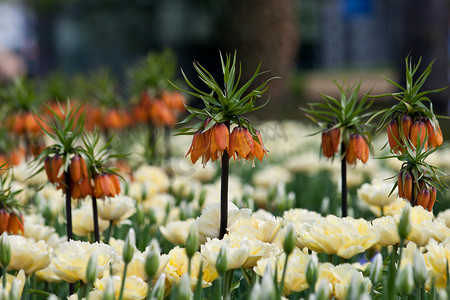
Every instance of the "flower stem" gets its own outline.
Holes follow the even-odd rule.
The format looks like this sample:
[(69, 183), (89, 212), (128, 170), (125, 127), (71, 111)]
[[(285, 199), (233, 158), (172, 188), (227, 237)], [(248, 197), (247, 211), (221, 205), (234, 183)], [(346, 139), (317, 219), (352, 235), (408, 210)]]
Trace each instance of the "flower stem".
[(106, 245), (107, 244), (109, 244), (109, 242), (112, 230), (113, 225), (113, 221), (111, 220), (108, 228), (105, 240)]
[(342, 208), (341, 206), (342, 211), (341, 216), (346, 218), (347, 214), (347, 193), (348, 195), (347, 188), (347, 174), (346, 153), (346, 147), (344, 142), (342, 142), (341, 145), (341, 200)]
[(98, 218), (97, 204), (97, 200), (95, 196), (92, 196), (92, 200), (93, 216), (94, 230), (95, 242), (99, 243), (100, 241), (99, 229)]
[(226, 272), (224, 276), (224, 281), (223, 296), (222, 300), (228, 300), (229, 298), (230, 290), (232, 282), (234, 271), (235, 270), (231, 269)]
[[(226, 232), (228, 217), (228, 190), (229, 168), (229, 154), (227, 150), (224, 150), (222, 158), (221, 181), (221, 194), (220, 217), (220, 225), (219, 238), (222, 239)], [(225, 123), (229, 131), (230, 123), (231, 122), (227, 121)]]
[(6, 276), (6, 270), (7, 266), (4, 266), (2, 269), (2, 284), (3, 288), (7, 289), (6, 288), (7, 279)]
[(287, 253), (286, 256), (283, 270), (282, 277), (280, 285), (280, 289), (279, 290), (280, 294), (279, 296), (283, 295), (284, 287), (285, 278), (288, 265), (288, 260), (289, 256)]
[(125, 263), (124, 269), (122, 277), (122, 281), (121, 285), (120, 292), (118, 300), (122, 300), (123, 299), (123, 295), (125, 283), (127, 270), (128, 265), (129, 264)]
[(66, 208), (66, 221), (67, 237), (68, 241), (72, 240), (73, 238), (72, 227), (72, 223), (71, 202), (71, 195), (70, 176), (69, 169), (63, 173), (65, 173), (65, 196), (66, 204), (65, 202)]

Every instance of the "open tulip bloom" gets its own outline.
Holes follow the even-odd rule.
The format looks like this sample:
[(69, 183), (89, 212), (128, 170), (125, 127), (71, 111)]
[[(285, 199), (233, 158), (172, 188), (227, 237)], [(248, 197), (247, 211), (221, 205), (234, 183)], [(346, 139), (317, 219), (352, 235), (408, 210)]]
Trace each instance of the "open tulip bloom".
[(221, 160), (222, 170), (221, 193), (221, 210), (220, 237), (224, 236), (227, 225), (228, 171), (230, 158), (253, 161), (255, 157), (261, 161), (267, 153), (262, 140), (261, 134), (254, 128), (249, 120), (242, 116), (265, 106), (268, 102), (258, 106), (256, 102), (268, 88), (268, 83), (272, 78), (268, 79), (260, 85), (247, 92), (254, 80), (265, 72), (260, 72), (260, 65), (248, 82), (239, 87), (239, 83), (241, 75), (241, 68), (236, 73), (236, 52), (234, 56), (226, 55), (226, 60), (221, 56), (224, 86), (222, 88), (208, 71), (197, 62), (192, 63), (201, 80), (209, 90), (205, 92), (194, 86), (182, 71), (186, 83), (194, 91), (181, 90), (203, 101), (205, 108), (201, 109), (185, 106), (190, 114), (179, 124), (185, 124), (196, 118), (201, 120), (195, 125), (176, 130), (176, 134), (194, 134), (191, 146), (186, 156), (190, 155), (191, 160), (194, 164), (201, 157), (204, 166), (209, 161)]

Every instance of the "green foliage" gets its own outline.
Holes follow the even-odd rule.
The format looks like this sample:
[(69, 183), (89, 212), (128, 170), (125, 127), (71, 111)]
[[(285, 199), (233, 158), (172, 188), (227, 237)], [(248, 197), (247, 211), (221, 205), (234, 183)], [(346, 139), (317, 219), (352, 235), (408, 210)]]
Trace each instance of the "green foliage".
[(39, 97), (36, 93), (36, 83), (30, 79), (23, 77), (15, 77), (12, 82), (8, 85), (4, 89), (0, 90), (0, 100), (2, 103), (6, 104), (10, 111), (16, 112), (31, 111), (41, 104), (43, 99)]
[(340, 99), (338, 100), (330, 96), (324, 94), (320, 94), (324, 102), (308, 103), (308, 108), (301, 108), (306, 114), (306, 116), (321, 127), (320, 131), (330, 129), (341, 128), (366, 136), (367, 134), (363, 126), (363, 120), (372, 115), (372, 112), (366, 112), (370, 107), (373, 101), (368, 101), (368, 93), (359, 100), (359, 90), (362, 82), (348, 86), (345, 82), (341, 85), (334, 80), (333, 81), (340, 92)]
[[(416, 114), (424, 116), (433, 121), (433, 123), (437, 124), (436, 116), (433, 111), (432, 103), (428, 95), (432, 93), (436, 93), (445, 89), (447, 87), (426, 91), (420, 91), (422, 87), (432, 70), (433, 60), (423, 72), (415, 80), (414, 77), (417, 72), (421, 62), (421, 57), (417, 63), (413, 65), (411, 56), (407, 56), (405, 60), (406, 68), (406, 86), (404, 87), (390, 79), (384, 77), (386, 81), (393, 85), (401, 91), (399, 92), (391, 93), (373, 96), (374, 98), (378, 98), (390, 96), (399, 101), (399, 103), (378, 112), (371, 117), (369, 121), (370, 121), (376, 117), (382, 115), (376, 130), (377, 133), (384, 129), (392, 118), (400, 114), (407, 114), (412, 116)], [(424, 104), (427, 102), (429, 103), (429, 108)]]
[[(266, 72), (260, 72), (260, 64), (257, 68), (253, 75), (246, 83), (239, 87), (241, 76), (241, 66), (237, 71), (236, 64), (236, 53), (232, 56), (226, 54), (226, 62), (220, 54), (223, 76), (223, 86), (220, 85), (206, 69), (197, 62), (193, 63), (194, 67), (197, 72), (200, 79), (207, 87), (207, 92), (201, 90), (193, 85), (182, 70), (183, 76), (187, 84), (194, 91), (189, 91), (179, 88), (178, 89), (193, 96), (202, 100), (206, 108), (201, 109), (187, 106), (186, 107), (190, 114), (179, 124), (185, 124), (197, 117), (201, 121), (191, 127), (186, 127), (176, 131), (177, 134), (193, 134), (199, 130), (208, 130), (217, 123), (223, 123), (227, 121), (247, 128), (253, 136), (256, 134), (249, 120), (243, 117), (243, 115), (264, 107), (268, 103), (269, 99), (263, 105), (257, 105), (256, 101), (267, 91), (269, 81), (279, 77), (273, 77), (268, 79), (258, 86), (248, 91), (255, 79)], [(204, 121), (208, 118), (212, 119), (205, 128)]]
[(177, 65), (177, 59), (175, 53), (167, 48), (160, 52), (151, 52), (145, 57), (141, 59), (133, 66), (128, 69), (127, 73), (129, 80), (130, 91), (132, 95), (138, 95), (143, 91), (147, 91), (151, 94), (156, 94), (161, 90), (171, 88), (167, 80), (173, 80), (175, 76)]

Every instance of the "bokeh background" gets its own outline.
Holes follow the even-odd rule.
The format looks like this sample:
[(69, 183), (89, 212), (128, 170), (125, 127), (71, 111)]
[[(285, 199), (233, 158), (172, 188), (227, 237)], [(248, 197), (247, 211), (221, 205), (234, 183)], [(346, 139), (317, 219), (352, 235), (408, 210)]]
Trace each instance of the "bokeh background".
[[(56, 71), (72, 74), (87, 73), (106, 66), (116, 75), (125, 90), (126, 68), (150, 52), (170, 48), (176, 53), (179, 65), (191, 79), (194, 74), (191, 61), (196, 60), (217, 75), (221, 72), (218, 62), (219, 51), (230, 52), (237, 50), (239, 59), (243, 62), (244, 78), (261, 62), (263, 70), (271, 70), (270, 75), (283, 77), (271, 83), (271, 101), (268, 108), (259, 112), (261, 118), (305, 118), (298, 108), (308, 101), (319, 98), (319, 92), (332, 94), (336, 91), (331, 79), (354, 81), (362, 80), (364, 92), (372, 88), (374, 93), (390, 92), (393, 88), (383, 80), (381, 74), (401, 82), (405, 56), (409, 54), (416, 60), (422, 56), (424, 68), (432, 59), (436, 61), (426, 88), (447, 87), (449, 80), (449, 3), (445, 0), (422, 1), (418, 0), (246, 0), (170, 0), (0, 0), (0, 71), (3, 82), (20, 72), (34, 78), (44, 78)], [(448, 90), (432, 97), (438, 114), (449, 115)], [(379, 100), (382, 107), (391, 100)], [(448, 130), (448, 122), (444, 120), (442, 126)]]

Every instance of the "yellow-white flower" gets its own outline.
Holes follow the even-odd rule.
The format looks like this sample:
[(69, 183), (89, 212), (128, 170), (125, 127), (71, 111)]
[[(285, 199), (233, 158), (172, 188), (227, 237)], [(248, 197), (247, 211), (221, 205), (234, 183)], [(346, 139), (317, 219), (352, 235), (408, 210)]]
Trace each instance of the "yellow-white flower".
[[(284, 288), (284, 294), (286, 295), (291, 293), (300, 291), (305, 290), (308, 286), (305, 275), (305, 271), (309, 256), (301, 251), (296, 247), (289, 257), (287, 267)], [(284, 252), (279, 256), (272, 255), (269, 257), (260, 259), (257, 264), (253, 269), (256, 274), (263, 276), (266, 269), (268, 264), (270, 264), (272, 270), (277, 272), (277, 281), (281, 283), (281, 279), (285, 263), (286, 255)]]
[(6, 292), (9, 294), (14, 281), (17, 287), (19, 293), (18, 296), (20, 297), (22, 294), (26, 279), (26, 278), (25, 274), (23, 270), (20, 270), (17, 274), (16, 276), (10, 275), (11, 274), (6, 274), (6, 286), (7, 287), (3, 287), (3, 277), (0, 277), (0, 291), (4, 290), (6, 288)]
[(11, 250), (11, 260), (8, 266), (7, 270), (19, 270), (23, 269), (26, 274), (31, 274), (39, 270), (44, 268), (50, 264), (50, 259), (48, 247), (44, 241), (40, 241), (36, 242), (35, 240), (26, 238), (22, 236), (18, 235), (9, 235), (8, 238), (10, 244)]
[[(123, 294), (123, 299), (128, 300), (135, 300), (144, 299), (147, 295), (148, 290), (148, 286), (146, 282), (139, 277), (133, 275), (125, 277), (125, 282)], [(119, 297), (122, 280), (120, 276), (116, 275), (112, 276), (115, 295), (116, 300)], [(97, 278), (95, 282), (94, 281), (94, 285), (98, 290), (103, 292), (106, 288), (109, 278), (110, 277), (106, 276), (98, 280)]]
[[(169, 259), (164, 269), (164, 273), (166, 274), (167, 278), (167, 282), (169, 285), (168, 289), (174, 285), (178, 285), (180, 280), (182, 276), (188, 272), (188, 258), (186, 254), (185, 249), (177, 246), (172, 249), (168, 252)], [(200, 270), (200, 266), (202, 266), (203, 275), (202, 276), (202, 287), (206, 287), (210, 286), (212, 282), (216, 279), (218, 275), (215, 269), (215, 265), (208, 262), (200, 253), (196, 252), (192, 258), (191, 265), (191, 287), (194, 288), (197, 282)]]
[(142, 183), (147, 183), (156, 187), (156, 193), (166, 192), (169, 187), (169, 179), (165, 171), (161, 168), (156, 166), (142, 165), (135, 171), (134, 176), (134, 181)]
[[(73, 233), (80, 236), (87, 236), (94, 231), (93, 213), (91, 201), (86, 200), (79, 208), (72, 210), (72, 223)], [(99, 218), (98, 223), (100, 232), (104, 231), (108, 227), (109, 223)]]
[(215, 238), (213, 239), (207, 239), (207, 242), (201, 246), (200, 252), (209, 262), (211, 264), (215, 265), (217, 258), (222, 247), (225, 247), (227, 262), (227, 270), (236, 269), (240, 268), (247, 261), (250, 251), (250, 246), (248, 240), (244, 240), (240, 241), (227, 238), (220, 240)]
[(173, 244), (178, 245), (185, 245), (191, 226), (195, 223), (195, 219), (191, 218), (192, 219), (187, 219), (183, 221), (173, 221), (166, 224), (166, 225), (159, 228), (164, 238)]
[(443, 220), (444, 220), (445, 223), (447, 227), (450, 227), (450, 209), (445, 209), (447, 210), (441, 211), (442, 212), (438, 213), (437, 218), (439, 218)]
[(410, 203), (399, 198), (395, 198), (395, 199), (391, 204), (387, 205), (382, 208), (379, 206), (369, 206), (369, 209), (378, 217), (382, 216), (382, 212), (383, 210), (383, 215), (392, 215), (390, 216), (400, 215), (402, 210), (406, 207), (404, 206), (410, 207)]
[(431, 239), (425, 248), (427, 250), (424, 256), (425, 261), (430, 276), (427, 282), (427, 287), (431, 286), (431, 282), (434, 277), (436, 287), (440, 289), (445, 289), (447, 285), (449, 278), (447, 278), (447, 271), (446, 267), (448, 262), (450, 262), (450, 238), (448, 238), (441, 243), (439, 243), (433, 239)]
[(136, 201), (130, 197), (122, 195), (117, 196), (112, 198), (108, 198), (98, 203), (98, 214), (101, 219), (114, 222), (112, 224), (116, 224), (128, 218), (133, 215), (136, 211)]
[(316, 290), (320, 284), (324, 282), (328, 283), (328, 288), (332, 295), (337, 299), (344, 299), (347, 293), (348, 288), (353, 278), (357, 278), (363, 285), (368, 293), (371, 289), (371, 283), (369, 278), (363, 277), (362, 273), (358, 271), (355, 267), (350, 264), (343, 264), (335, 266), (329, 263), (322, 263), (319, 267), (319, 272), (318, 279), (316, 285)]
[(450, 236), (450, 228), (447, 227), (442, 219), (434, 219), (434, 214), (426, 210), (421, 206), (416, 206), (410, 209), (411, 231), (407, 238), (409, 240), (414, 242), (419, 246), (426, 246), (431, 237), (432, 238), (438, 241), (442, 241)]
[(102, 277), (105, 271), (109, 270), (110, 263), (114, 263), (116, 259), (116, 251), (110, 245), (96, 243), (92, 244), (80, 241), (72, 241), (68, 242), (64, 242), (57, 247), (52, 254), (52, 271), (63, 280), (72, 283), (81, 280), (86, 283), (86, 269), (89, 259), (94, 251), (97, 255), (98, 276)]
[[(201, 243), (205, 243), (207, 237), (211, 238), (215, 238), (219, 237), (220, 217), (220, 203), (215, 203), (207, 206), (202, 210), (202, 214), (196, 218), (196, 223), (199, 233), (199, 239)], [(230, 202), (228, 202), (228, 226), (232, 225), (237, 220), (243, 218), (248, 220), (252, 210), (244, 208), (239, 210), (237, 206)]]
[[(146, 281), (148, 280), (148, 276), (145, 270), (145, 263), (148, 252), (150, 248), (148, 246), (145, 251), (141, 253), (140, 251), (136, 249), (133, 257), (127, 267), (127, 276), (133, 275), (138, 277)], [(159, 258), (158, 270), (154, 276), (154, 278), (160, 277), (159, 276), (162, 272), (167, 264), (169, 260), (169, 256), (166, 254), (160, 255), (158, 252)], [(114, 270), (114, 274), (123, 274), (124, 267), (124, 263), (122, 257), (120, 257), (113, 266)]]
[(382, 247), (398, 244), (400, 242), (400, 238), (398, 234), (398, 227), (399, 217), (385, 216), (383, 217), (374, 219), (372, 222), (373, 227), (380, 237), (380, 239), (377, 244)]
[(41, 240), (46, 241), (55, 233), (55, 229), (51, 227), (35, 223), (28, 221), (25, 217), (24, 224), (24, 236), (27, 238), (31, 238), (37, 241)]
[(279, 183), (283, 183), (287, 182), (291, 180), (291, 175), (289, 171), (281, 166), (273, 165), (274, 166), (269, 166), (257, 172), (253, 177), (253, 183), (257, 186), (267, 187), (271, 187)]
[(261, 219), (251, 217), (253, 218), (247, 219), (242, 218), (236, 221), (230, 226), (228, 228), (229, 233), (235, 232), (241, 235), (253, 236), (259, 241), (271, 243), (275, 238), (275, 237), (281, 228), (282, 223), (282, 219), (280, 218), (271, 217), (270, 219), (266, 220)]
[(310, 224), (303, 223), (295, 230), (302, 233), (298, 237), (299, 242), (306, 247), (316, 252), (320, 253), (335, 254), (348, 259), (359, 253), (363, 252), (379, 241), (379, 235), (375, 230), (370, 223), (363, 219), (354, 219), (349, 217), (343, 218), (339, 218), (333, 215), (330, 215), (325, 218), (320, 218), (316, 223)]
[(384, 182), (378, 181), (372, 181), (372, 183), (365, 183), (359, 188), (357, 192), (358, 198), (366, 203), (366, 204), (376, 206), (383, 207), (387, 205), (392, 204), (396, 199), (394, 192), (389, 196), (392, 186), (390, 183), (383, 181)]

